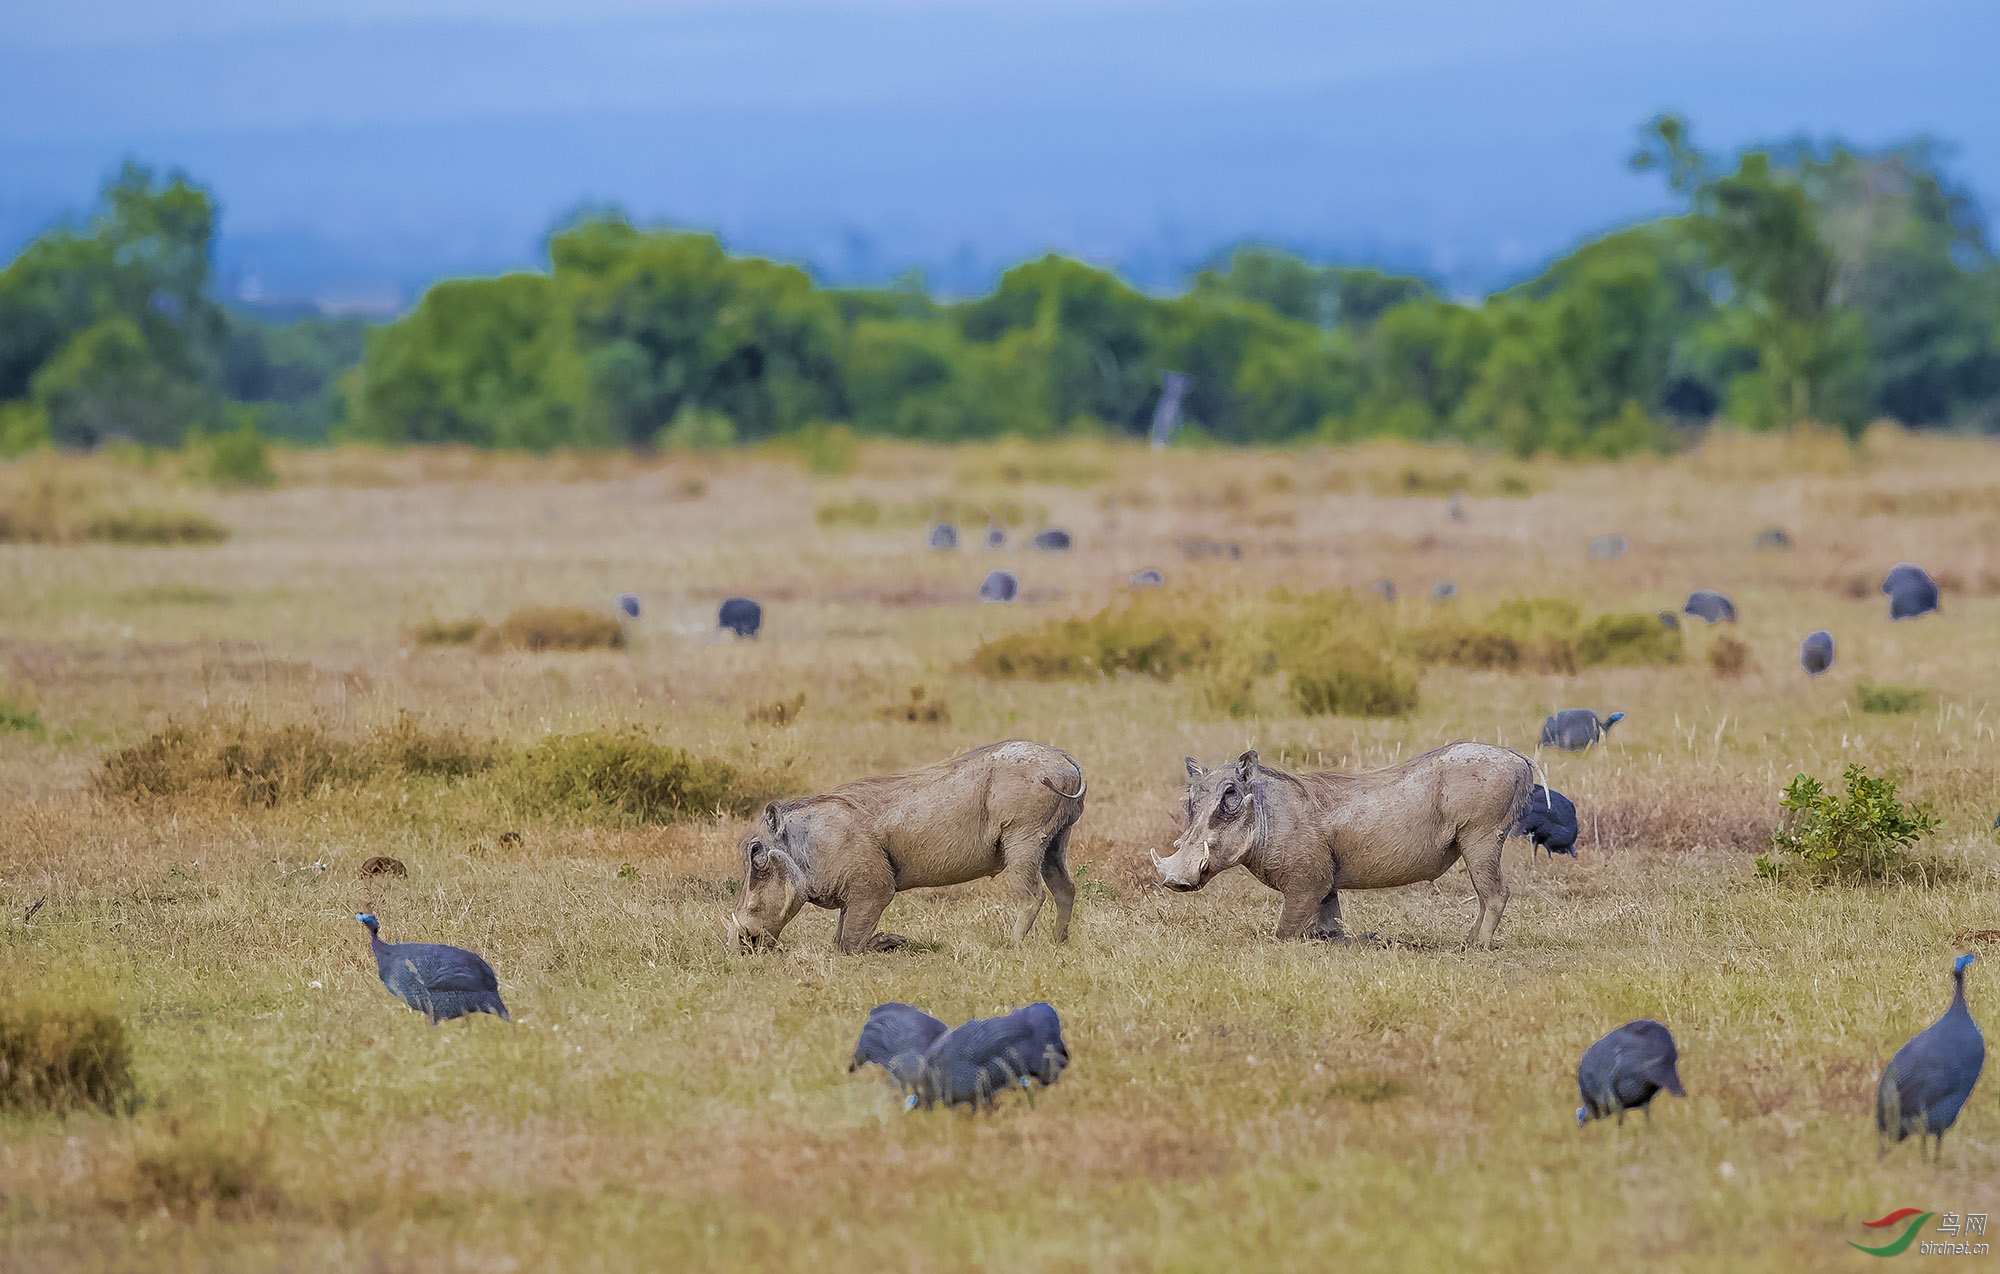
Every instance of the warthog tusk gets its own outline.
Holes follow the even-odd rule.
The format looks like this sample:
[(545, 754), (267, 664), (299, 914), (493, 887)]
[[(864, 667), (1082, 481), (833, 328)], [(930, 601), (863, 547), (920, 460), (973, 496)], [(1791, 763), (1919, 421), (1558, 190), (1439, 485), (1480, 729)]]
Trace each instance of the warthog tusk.
[(1149, 849), (1149, 854), (1156, 869), (1163, 875), (1167, 875), (1167, 870), (1164, 859), (1162, 860), (1156, 850)]

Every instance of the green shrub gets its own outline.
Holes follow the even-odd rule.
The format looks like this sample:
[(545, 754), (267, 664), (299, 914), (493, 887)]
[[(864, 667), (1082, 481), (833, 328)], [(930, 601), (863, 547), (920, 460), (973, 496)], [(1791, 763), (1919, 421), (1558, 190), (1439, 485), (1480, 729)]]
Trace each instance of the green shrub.
[(498, 626), (495, 633), (499, 641), (509, 646), (532, 651), (576, 651), (600, 648), (618, 649), (625, 645), (625, 630), (612, 615), (574, 608), (532, 606), (518, 609)]
[(719, 450), (733, 446), (737, 437), (737, 429), (733, 420), (725, 414), (685, 405), (675, 415), (670, 423), (661, 429), (654, 443), (661, 451)]
[(1864, 714), (1887, 715), (1909, 714), (1923, 711), (1931, 702), (1931, 692), (1921, 688), (1882, 684), (1863, 679), (1855, 686), (1854, 695), (1856, 708)]
[(1602, 615), (1580, 631), (1575, 644), (1575, 661), (1578, 666), (1610, 665), (1624, 666), (1673, 665), (1682, 662), (1684, 651), (1680, 630), (1662, 624), (1657, 615), (1645, 614)]
[(20, 1111), (64, 1111), (96, 1109), (114, 1113), (129, 1111), (137, 1100), (131, 1070), (131, 1048), (123, 1021), (113, 1014), (92, 1008), (68, 1008), (15, 1003), (0, 1006), (0, 1109)]
[(1835, 878), (1881, 879), (1902, 867), (1908, 848), (1937, 830), (1938, 824), (1926, 804), (1901, 804), (1894, 779), (1869, 777), (1861, 764), (1849, 764), (1843, 773), (1844, 797), (1828, 792), (1816, 778), (1799, 773), (1787, 787), (1779, 804), (1786, 811), (1772, 837), (1772, 852), (1755, 860), (1760, 875), (1775, 877), (1790, 867)]
[(795, 456), (807, 473), (820, 476), (842, 476), (852, 473), (858, 461), (860, 445), (851, 428), (844, 424), (828, 424), (816, 423), (807, 425), (795, 432), (774, 438), (769, 445), (777, 450)]
[(736, 770), (725, 763), (696, 756), (681, 749), (660, 745), (633, 731), (600, 732), (550, 737), (526, 752), (516, 764), (515, 773), (521, 790), (543, 805), (560, 806), (584, 814), (613, 813), (638, 822), (654, 823), (709, 816), (720, 810), (747, 814), (755, 805), (755, 796), (744, 787)]
[(131, 508), (103, 513), (92, 519), (87, 526), (86, 535), (89, 539), (113, 543), (138, 545), (216, 544), (228, 540), (230, 533), (228, 529), (205, 515), (196, 512), (138, 508)]
[(277, 483), (277, 475), (270, 465), (268, 445), (258, 430), (253, 417), (247, 411), (242, 414), (237, 429), (209, 436), (197, 429), (189, 431), (183, 443), (193, 476), (216, 486), (269, 488)]

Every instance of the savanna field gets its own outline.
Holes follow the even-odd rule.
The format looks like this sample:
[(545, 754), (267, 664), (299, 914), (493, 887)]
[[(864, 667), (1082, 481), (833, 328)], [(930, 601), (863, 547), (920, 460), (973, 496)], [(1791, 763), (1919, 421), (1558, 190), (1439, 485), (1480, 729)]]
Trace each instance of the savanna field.
[[(1721, 437), (1673, 460), (1526, 463), (1437, 449), (1152, 452), (1108, 445), (913, 448), (820, 438), (802, 450), (526, 458), (453, 450), (284, 452), (272, 490), (215, 490), (143, 456), (37, 457), (0, 468), (0, 1007), (12, 1029), (90, 1010), (129, 1047), (130, 1086), (103, 1104), (0, 1110), (0, 1265), (10, 1270), (1171, 1270), (1868, 1269), (1869, 1221), (1896, 1209), (2000, 1213), (2000, 1114), (1989, 1075), (1930, 1165), (1907, 1143), (1878, 1159), (1872, 1101), (1884, 1059), (1946, 1006), (1953, 953), (1984, 949), (1966, 983), (1989, 1029), (2000, 976), (2000, 450), (1879, 429), (1857, 447), (1825, 436)], [(1185, 757), (1333, 768), (1383, 765), (1457, 738), (1533, 750), (1544, 714), (1567, 706), (1627, 713), (1600, 748), (1540, 758), (1582, 815), (1575, 860), (1506, 850), (1510, 899), (1494, 950), (1462, 948), (1476, 909), (1468, 877), (1342, 898), (1348, 925), (1379, 944), (1277, 944), (1278, 895), (1235, 871), (1193, 895), (1160, 890), (1147, 855), (1174, 837)], [(908, 949), (839, 957), (830, 912), (807, 908), (774, 954), (741, 955), (724, 938), (744, 827), (761, 804), (1017, 736), (1068, 749), (1090, 781), (1070, 855), (1081, 888), (1070, 942), (1052, 946), (1049, 909), (1019, 947), (999, 881), (899, 896), (882, 921)], [(1059, 1084), (986, 1113), (904, 1111), (890, 1086), (845, 1067), (867, 1009), (896, 998), (954, 1022), (1045, 999), (1059, 1009), (1074, 1063)], [(1886, 882), (1830, 883), (1757, 871), (1795, 773), (1835, 784), (1853, 762), (1929, 806), (1941, 825)], [(356, 911), (379, 914), (385, 938), (470, 946), (493, 962), (515, 1024), (482, 1015), (432, 1028), (382, 989)], [(1575, 1127), (1577, 1056), (1599, 1034), (1639, 1016), (1672, 1026), (1689, 1095), (1624, 1122)], [(1877, 583), (1903, 559), (1939, 577), (1942, 613), (1891, 625)], [(1730, 595), (1741, 622), (1666, 631), (1653, 617), (1704, 586)], [(757, 641), (714, 631), (717, 603), (738, 592), (765, 604)], [(1834, 669), (1807, 679), (1796, 648), (1817, 627), (1838, 640)], [(976, 601), (992, 567), (1019, 573), (1016, 605)], [(927, 550), (924, 527), (942, 513), (966, 531), (957, 553)], [(1068, 554), (1025, 547), (1044, 523), (1073, 532)], [(619, 628), (612, 597), (637, 593), (643, 617)], [(1134, 596), (1128, 576), (1162, 569), (1165, 589)], [(362, 874), (372, 856), (400, 859), (408, 875)], [(1003, 550), (980, 544), (988, 516), (1011, 531)], [(1622, 557), (1586, 552), (1604, 535), (1628, 537)]]

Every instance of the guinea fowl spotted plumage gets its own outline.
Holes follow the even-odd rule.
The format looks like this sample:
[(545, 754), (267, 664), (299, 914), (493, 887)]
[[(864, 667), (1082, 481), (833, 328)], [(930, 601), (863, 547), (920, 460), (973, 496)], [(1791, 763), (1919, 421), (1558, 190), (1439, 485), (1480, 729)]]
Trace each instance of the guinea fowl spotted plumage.
[(1940, 595), (1937, 583), (1923, 568), (1915, 564), (1905, 562), (1895, 566), (1886, 575), (1879, 590), (1890, 599), (1890, 616), (1892, 621), (1910, 618), (1937, 611), (1940, 604)]
[(922, 1054), (948, 1029), (944, 1022), (905, 1003), (887, 1002), (872, 1009), (862, 1029), (848, 1068), (850, 1073), (868, 1064), (880, 1065), (903, 1085), (914, 1083), (920, 1071)]
[(1574, 804), (1569, 798), (1543, 784), (1537, 784), (1530, 789), (1528, 801), (1514, 828), (1514, 834), (1527, 837), (1535, 844), (1551, 854), (1566, 853), (1575, 858), (1579, 824)]
[(1954, 1124), (1982, 1072), (1985, 1052), (1983, 1037), (1971, 1016), (1964, 988), (1965, 969), (1977, 956), (1971, 952), (1958, 957), (1953, 965), (1954, 997), (1942, 1017), (1902, 1046), (1884, 1069), (1878, 1087), (1876, 1120), (1884, 1154), (1891, 1143), (1913, 1136), (1931, 1135), (1940, 1158), (1943, 1133)]
[(1834, 663), (1835, 645), (1831, 634), (1823, 629), (1810, 634), (1802, 641), (1799, 651), (1800, 666), (1810, 675), (1817, 676), (1827, 671)]
[(1703, 620), (1709, 624), (1725, 621), (1736, 622), (1738, 617), (1734, 604), (1728, 597), (1714, 590), (1700, 589), (1690, 593), (1684, 603), (1683, 613)]
[(1014, 1087), (1027, 1088), (1032, 1081), (1051, 1086), (1070, 1063), (1057, 1012), (1043, 1001), (998, 1017), (971, 1020), (939, 1036), (924, 1052), (914, 1082), (905, 1082), (906, 1104), (912, 1107), (971, 1105), (976, 1108), (991, 1107), (995, 1093)]
[(486, 960), (470, 950), (441, 944), (421, 943), (384, 943), (379, 936), (379, 922), (373, 914), (359, 913), (355, 918), (368, 929), (380, 979), (388, 990), (412, 1009), (424, 1013), (432, 1023), (478, 1013), (491, 1013), (505, 1020), (512, 1021), (498, 992), (496, 975)]
[(1583, 751), (1600, 741), (1612, 726), (1624, 718), (1624, 712), (1614, 712), (1607, 717), (1601, 717), (1593, 709), (1574, 708), (1561, 710), (1546, 718), (1540, 734), (1539, 745), (1543, 747), (1554, 747), (1567, 751)]
[(1626, 1110), (1637, 1108), (1644, 1110), (1650, 1121), (1650, 1102), (1662, 1090), (1684, 1098), (1686, 1094), (1677, 1073), (1677, 1049), (1668, 1028), (1655, 1020), (1641, 1019), (1623, 1025), (1594, 1043), (1584, 1054), (1578, 1066), (1577, 1081), (1582, 1104), (1575, 1113), (1580, 1127), (1595, 1119), (1615, 1115), (1621, 1124)]
[(968, 1105), (987, 1109), (1001, 1090), (1054, 1084), (1071, 1061), (1056, 1011), (1044, 1001), (994, 1018), (972, 1019), (948, 1031), (942, 1022), (905, 1004), (891, 1002), (872, 1010), (856, 1047), (849, 1071), (870, 1063), (882, 1065), (902, 1091), (907, 1109)]

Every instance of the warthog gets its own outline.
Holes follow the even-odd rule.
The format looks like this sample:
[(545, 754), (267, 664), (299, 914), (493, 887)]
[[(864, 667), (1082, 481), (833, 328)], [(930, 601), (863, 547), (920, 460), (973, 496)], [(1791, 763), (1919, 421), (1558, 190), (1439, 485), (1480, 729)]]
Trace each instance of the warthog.
[(1045, 886), (1056, 902), (1054, 941), (1066, 941), (1076, 891), (1064, 859), (1069, 835), (1084, 806), (1085, 780), (1078, 762), (1059, 749), (1023, 741), (1007, 741), (906, 773), (856, 781), (822, 795), (771, 803), (743, 841), (743, 882), (729, 926), (734, 937), (750, 949), (775, 945), (781, 931), (805, 903), (840, 911), (835, 944), (843, 953), (893, 949), (907, 940), (895, 934), (875, 934), (876, 924), (895, 894), (901, 890), (955, 885), (1005, 872), (1018, 898), (1012, 940), (1025, 940), (1041, 908)]
[(1438, 878), (1457, 860), (1464, 860), (1481, 905), (1468, 943), (1490, 945), (1508, 896), (1501, 869), (1501, 849), (1526, 808), (1533, 770), (1527, 758), (1503, 748), (1463, 741), (1433, 750), (1394, 767), (1355, 774), (1311, 772), (1296, 775), (1260, 765), (1255, 751), (1245, 752), (1236, 765), (1210, 770), (1187, 758), (1186, 825), (1170, 858), (1152, 857), (1168, 888), (1195, 891), (1221, 872), (1241, 864), (1258, 880), (1284, 894), (1277, 938), (1343, 940), (1339, 890), (1395, 888)]

